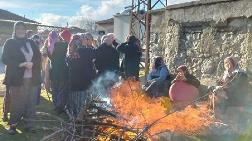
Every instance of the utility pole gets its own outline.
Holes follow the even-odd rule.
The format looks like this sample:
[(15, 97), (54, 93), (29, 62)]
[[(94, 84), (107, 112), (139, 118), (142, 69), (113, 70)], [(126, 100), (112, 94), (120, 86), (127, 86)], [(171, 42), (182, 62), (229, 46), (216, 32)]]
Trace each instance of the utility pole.
[(150, 36), (151, 20), (151, 12), (150, 14), (151, 8), (151, 0), (148, 0), (147, 7), (146, 23), (146, 43), (145, 58), (145, 81), (147, 81), (147, 76), (149, 72), (150, 60), (150, 56), (149, 58), (150, 54), (149, 55), (150, 47)]
[(168, 0), (132, 0), (131, 10), (130, 29), (130, 35), (134, 35), (138, 38), (139, 38), (141, 42), (145, 47), (145, 81), (146, 81), (148, 73), (149, 73), (150, 59), (149, 50), (150, 52), (150, 45), (151, 25), (151, 11), (155, 9), (166, 7), (168, 2), (166, 1)]

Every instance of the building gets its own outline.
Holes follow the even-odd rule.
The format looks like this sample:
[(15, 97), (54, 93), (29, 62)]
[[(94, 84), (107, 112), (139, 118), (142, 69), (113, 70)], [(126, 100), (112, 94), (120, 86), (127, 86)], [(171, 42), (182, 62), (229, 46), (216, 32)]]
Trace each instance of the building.
[(103, 21), (98, 21), (94, 24), (96, 24), (96, 31), (97, 31), (99, 35), (103, 35), (109, 33), (113, 33), (114, 31), (114, 18), (109, 18), (111, 19), (101, 20)]
[(166, 7), (165, 10), (159, 12), (158, 16), (156, 17), (157, 21), (153, 20), (151, 26), (151, 33), (157, 35), (156, 43), (152, 37), (151, 43), (151, 55), (159, 55), (163, 56), (172, 73), (176, 67), (183, 64), (187, 65), (193, 74), (200, 78), (207, 78), (216, 76), (216, 77), (223, 73), (223, 59), (226, 57), (231, 55), (237, 58), (239, 61), (241, 68), (252, 74), (252, 25), (251, 27), (252, 19), (252, 0), (199, 0), (201, 1), (196, 1), (173, 5)]
[(114, 15), (114, 33), (116, 37), (119, 41), (120, 42), (126, 41), (125, 40), (128, 35), (129, 35), (130, 29), (130, 24), (131, 18), (130, 14), (118, 14)]

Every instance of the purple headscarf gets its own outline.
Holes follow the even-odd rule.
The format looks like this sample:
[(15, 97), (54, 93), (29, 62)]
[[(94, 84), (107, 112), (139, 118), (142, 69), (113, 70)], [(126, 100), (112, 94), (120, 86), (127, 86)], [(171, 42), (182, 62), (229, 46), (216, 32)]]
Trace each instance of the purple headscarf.
[(52, 54), (54, 50), (54, 46), (57, 41), (58, 37), (58, 35), (56, 31), (51, 31), (48, 36), (48, 51), (52, 56)]

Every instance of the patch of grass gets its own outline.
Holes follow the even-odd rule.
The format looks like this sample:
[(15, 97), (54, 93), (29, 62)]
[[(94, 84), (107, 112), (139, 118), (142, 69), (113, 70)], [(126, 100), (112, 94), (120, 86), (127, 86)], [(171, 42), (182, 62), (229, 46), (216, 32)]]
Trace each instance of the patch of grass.
[[(3, 122), (2, 119), (3, 111), (2, 107), (3, 103), (3, 97), (0, 97), (0, 117), (1, 115), (0, 124), (0, 141), (38, 141), (42, 139), (45, 136), (53, 132), (53, 129), (57, 128), (55, 127), (60, 127), (59, 124), (59, 122), (53, 121), (48, 121), (51, 120), (55, 120), (51, 118), (44, 116), (37, 116), (35, 120), (36, 120), (34, 124), (37, 131), (36, 133), (28, 133), (23, 131), (24, 123), (22, 122), (19, 124), (18, 129), (19, 134), (13, 135), (9, 135), (7, 132), (8, 127), (7, 122)], [(54, 115), (56, 115), (56, 113), (54, 112), (52, 103), (49, 100), (47, 95), (45, 91), (43, 91), (42, 94), (41, 101), (40, 105), (37, 106), (37, 112), (45, 112)]]

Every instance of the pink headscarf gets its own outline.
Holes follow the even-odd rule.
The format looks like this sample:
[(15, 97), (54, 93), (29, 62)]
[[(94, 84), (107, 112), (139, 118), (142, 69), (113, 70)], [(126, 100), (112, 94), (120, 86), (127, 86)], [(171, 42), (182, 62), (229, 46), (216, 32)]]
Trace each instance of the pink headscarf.
[(48, 51), (52, 56), (52, 54), (54, 50), (55, 43), (57, 42), (58, 36), (57, 32), (55, 31), (51, 31), (48, 36), (48, 42), (47, 43)]

